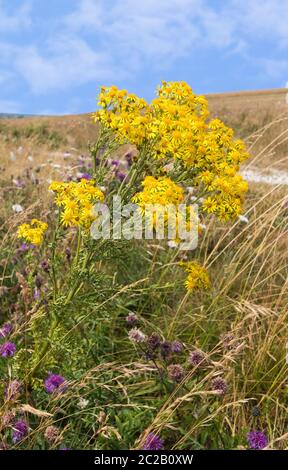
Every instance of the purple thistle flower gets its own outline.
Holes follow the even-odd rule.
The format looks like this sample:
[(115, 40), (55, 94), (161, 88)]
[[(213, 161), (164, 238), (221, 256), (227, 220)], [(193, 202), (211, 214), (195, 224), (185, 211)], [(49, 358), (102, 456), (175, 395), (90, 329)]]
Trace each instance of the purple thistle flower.
[(33, 299), (35, 300), (39, 299), (41, 294), (40, 289), (39, 290), (36, 286), (33, 291)]
[(168, 375), (170, 379), (174, 382), (178, 383), (181, 382), (185, 375), (185, 372), (183, 368), (180, 364), (173, 364), (168, 367)]
[(91, 181), (92, 177), (88, 172), (83, 172), (85, 173), (82, 173), (80, 178), (77, 179), (79, 180), (84, 179), (89, 181), (90, 179)]
[(115, 166), (119, 166), (120, 163), (119, 160), (112, 160), (111, 163), (111, 165)]
[(44, 272), (49, 272), (50, 266), (49, 268), (49, 264), (47, 260), (43, 260), (40, 264), (40, 265)]
[(247, 434), (247, 440), (249, 445), (251, 449), (257, 450), (261, 450), (267, 446), (268, 444), (268, 439), (266, 435), (263, 432), (259, 431), (252, 431)]
[(28, 244), (26, 243), (22, 243), (20, 247), (20, 251), (22, 252), (26, 252), (29, 248)]
[(183, 349), (183, 346), (181, 342), (177, 341), (173, 341), (171, 345), (171, 349), (172, 353), (181, 353)]
[(149, 337), (147, 342), (148, 346), (151, 351), (155, 351), (159, 347), (161, 343), (161, 339), (159, 335), (158, 334), (154, 332)]
[(48, 377), (44, 380), (46, 392), (51, 394), (52, 393), (60, 391), (61, 392), (66, 390), (67, 386), (65, 383), (66, 382), (65, 378), (57, 374), (54, 374), (50, 372), (49, 373)]
[(23, 439), (28, 433), (28, 426), (26, 422), (22, 420), (19, 420), (14, 424), (13, 429), (12, 441), (15, 443), (16, 443)]
[(160, 346), (161, 350), (161, 354), (163, 358), (167, 358), (171, 353), (171, 342), (165, 340), (165, 341), (162, 342)]
[(12, 332), (13, 328), (11, 324), (12, 323), (7, 323), (3, 325), (0, 329), (0, 337), (4, 338), (5, 337), (7, 336)]
[(164, 441), (158, 436), (155, 433), (151, 432), (153, 433), (149, 433), (145, 440), (145, 441), (142, 448), (144, 450), (163, 450), (164, 448)]
[(18, 380), (13, 380), (7, 385), (6, 389), (5, 394), (7, 400), (12, 400), (16, 398), (21, 393), (22, 385)]
[(16, 351), (16, 347), (14, 343), (10, 342), (6, 342), (0, 346), (0, 355), (3, 357), (13, 357)]
[(189, 356), (188, 360), (190, 364), (194, 367), (197, 367), (200, 363), (202, 366), (205, 360), (205, 354), (200, 350), (195, 350), (190, 353)]
[(120, 171), (116, 173), (116, 175), (120, 182), (123, 182), (125, 179), (127, 175), (124, 173)]
[(138, 318), (136, 314), (132, 312), (130, 312), (126, 317), (126, 321), (129, 326), (132, 326), (136, 324), (138, 320)]
[(124, 157), (129, 167), (130, 165), (131, 167), (133, 160), (133, 156), (132, 152), (127, 152), (129, 153), (126, 153)]
[(227, 382), (221, 377), (217, 377), (213, 379), (211, 383), (212, 387), (212, 389), (218, 393), (220, 395), (224, 395), (227, 393), (228, 387)]
[(130, 330), (128, 334), (129, 338), (132, 342), (139, 343), (141, 343), (145, 341), (146, 340), (146, 336), (141, 330), (137, 328), (134, 328)]

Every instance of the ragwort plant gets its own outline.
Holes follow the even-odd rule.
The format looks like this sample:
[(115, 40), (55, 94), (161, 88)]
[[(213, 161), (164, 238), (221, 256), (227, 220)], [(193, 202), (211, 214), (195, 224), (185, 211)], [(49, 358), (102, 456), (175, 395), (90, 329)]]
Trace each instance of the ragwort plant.
[[(198, 203), (200, 216), (197, 228), (201, 238), (204, 224), (212, 214), (222, 223), (237, 219), (242, 211), (247, 184), (238, 173), (240, 165), (249, 157), (244, 144), (218, 119), (210, 119), (206, 99), (195, 95), (185, 82), (163, 82), (157, 91), (157, 97), (150, 103), (115, 87), (101, 89), (99, 100), (100, 110), (93, 116), (99, 127), (97, 142), (90, 148), (94, 168), (79, 180), (53, 181), (50, 186), (51, 210), (45, 220), (33, 218), (21, 224), (17, 232), (17, 257), (4, 268), (11, 273), (7, 294), (11, 303), (4, 301), (5, 321), (1, 328), (2, 410), (2, 447), (7, 448), (122, 448), (141, 447), (151, 449), (163, 448), (163, 439), (159, 436), (164, 422), (166, 427), (165, 445), (172, 448), (179, 441), (180, 447), (193, 445), (190, 437), (183, 441), (188, 426), (179, 408), (178, 419), (184, 423), (178, 429), (173, 425), (178, 404), (194, 398), (198, 407), (204, 394), (212, 397), (201, 404), (201, 416), (211, 416), (229, 388), (223, 373), (215, 373), (212, 357), (196, 345), (191, 349), (179, 340), (179, 316), (192, 297), (213, 300), (213, 282), (195, 251), (185, 253), (169, 249), (165, 243), (140, 240), (92, 239), (89, 230), (96, 217), (92, 210), (95, 203), (102, 202), (111, 207), (113, 195), (120, 196), (124, 204), (137, 203), (140, 214), (150, 202), (161, 206)], [(126, 162), (126, 172), (120, 171), (120, 162), (110, 158), (124, 143), (131, 146), (123, 158)], [(197, 447), (209, 446), (209, 439), (202, 435)], [(175, 313), (165, 319), (165, 310)], [(156, 311), (164, 320), (157, 323)], [(262, 441), (252, 435), (253, 443)], [(173, 242), (175, 247), (180, 243), (176, 238)], [(172, 272), (177, 272), (175, 279), (170, 277)], [(196, 223), (194, 217), (186, 223)], [(220, 346), (215, 346), (216, 357)], [(154, 420), (153, 429), (148, 428)]]

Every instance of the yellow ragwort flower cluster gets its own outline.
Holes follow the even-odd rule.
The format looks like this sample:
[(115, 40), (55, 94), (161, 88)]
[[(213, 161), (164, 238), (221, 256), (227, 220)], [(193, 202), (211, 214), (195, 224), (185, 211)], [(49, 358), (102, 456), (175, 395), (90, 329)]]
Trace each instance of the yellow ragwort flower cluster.
[(44, 234), (48, 228), (48, 224), (39, 220), (33, 218), (30, 224), (26, 223), (22, 224), (18, 227), (17, 236), (19, 238), (24, 240), (25, 241), (34, 245), (39, 245), (43, 242)]
[(56, 204), (62, 209), (61, 214), (61, 224), (66, 227), (76, 226), (80, 226), (88, 229), (95, 218), (92, 213), (93, 204), (97, 201), (104, 201), (104, 193), (97, 187), (96, 187), (94, 182), (83, 179), (79, 182), (52, 182), (49, 188), (51, 190), (56, 194)]
[(152, 176), (147, 176), (142, 183), (143, 191), (136, 193), (132, 199), (133, 202), (138, 204), (142, 214), (149, 216), (149, 211), (151, 211), (151, 223), (154, 228), (162, 217), (165, 225), (175, 221), (175, 241), (179, 241), (182, 237), (179, 237), (179, 224), (185, 225), (185, 229), (187, 232), (191, 231), (192, 224), (199, 226), (198, 219), (192, 206), (187, 206), (185, 211), (181, 212), (179, 209), (179, 205), (184, 203), (185, 196), (183, 188), (167, 177), (160, 177), (156, 178)]
[(207, 270), (196, 261), (192, 261), (188, 262), (183, 262), (179, 264), (184, 268), (188, 275), (185, 281), (185, 285), (188, 291), (198, 289), (207, 289), (211, 286), (209, 276)]
[(227, 220), (236, 216), (240, 213), (247, 186), (240, 175), (236, 175), (242, 162), (248, 158), (248, 154), (242, 141), (234, 138), (233, 130), (228, 127), (218, 119), (209, 119), (207, 100), (202, 96), (196, 96), (185, 82), (163, 82), (157, 93), (157, 97), (149, 104), (144, 100), (132, 94), (128, 94), (126, 90), (119, 90), (115, 87), (101, 89), (98, 105), (103, 108), (95, 114), (95, 119), (101, 123), (104, 127), (113, 130), (120, 143), (129, 142), (136, 145), (140, 149), (144, 144), (147, 155), (167, 162), (173, 160), (181, 164), (183, 168), (190, 171), (194, 186), (200, 186), (207, 195), (208, 199), (203, 206), (204, 211), (214, 214), (222, 220)]
[(165, 205), (172, 204), (176, 206), (184, 201), (184, 190), (180, 186), (175, 183), (168, 177), (163, 177), (155, 178), (152, 176), (147, 176), (142, 183), (143, 191), (136, 193), (132, 200), (132, 201), (136, 203), (143, 209), (145, 209), (145, 206), (149, 204), (154, 204)]

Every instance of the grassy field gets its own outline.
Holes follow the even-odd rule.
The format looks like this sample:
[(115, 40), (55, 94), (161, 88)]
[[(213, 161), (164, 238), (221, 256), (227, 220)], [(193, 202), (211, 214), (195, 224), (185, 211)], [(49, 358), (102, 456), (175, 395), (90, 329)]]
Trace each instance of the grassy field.
[[(35, 216), (54, 227), (55, 211), (52, 194), (46, 191), (51, 179), (63, 181), (93, 171), (88, 143), (94, 144), (99, 131), (89, 114), (76, 116), (14, 118), (0, 120), (1, 207), (0, 212), (1, 237), (0, 278), (1, 323), (13, 322), (12, 340), (18, 341), (19, 350), (13, 358), (1, 360), (1, 388), (4, 397), (0, 412), (0, 442), (3, 448), (56, 449), (66, 447), (74, 449), (142, 449), (150, 435), (159, 437), (166, 449), (246, 449), (254, 445), (247, 437), (248, 433), (261, 431), (268, 442), (258, 448), (288, 449), (287, 355), (288, 275), (287, 232), (288, 203), (287, 184), (251, 182), (245, 202), (243, 217), (224, 224), (211, 217), (204, 217), (198, 247), (192, 256), (205, 267), (211, 280), (211, 288), (206, 291), (187, 292), (183, 283), (183, 270), (178, 264), (192, 255), (152, 239), (145, 243), (121, 241), (92, 246), (74, 230), (49, 232), (47, 246), (24, 251), (16, 237), (17, 226)], [(244, 139), (251, 157), (243, 167), (257, 173), (276, 171), (288, 174), (287, 151), (288, 121), (286, 89), (257, 92), (217, 94), (207, 96), (211, 113), (233, 128), (236, 135)], [(126, 145), (110, 151), (109, 159), (119, 159), (119, 171), (106, 175), (112, 188), (121, 171), (125, 171), (125, 154), (137, 155), (133, 146)], [(61, 393), (48, 395), (42, 385), (49, 371), (64, 377), (69, 385)], [(132, 325), (139, 329), (151, 343), (159, 341), (152, 353), (146, 343), (129, 340)], [(15, 427), (19, 420), (28, 423), (29, 430), (19, 440), (15, 438)], [(7, 398), (7, 386), (21, 377), (22, 390)]]

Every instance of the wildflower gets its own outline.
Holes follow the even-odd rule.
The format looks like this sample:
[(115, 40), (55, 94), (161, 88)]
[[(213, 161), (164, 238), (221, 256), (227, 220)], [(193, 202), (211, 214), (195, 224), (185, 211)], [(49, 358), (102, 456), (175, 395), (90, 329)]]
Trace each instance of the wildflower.
[(148, 338), (147, 343), (148, 347), (151, 351), (155, 351), (160, 345), (161, 344), (161, 340), (160, 336), (156, 333), (152, 333)]
[(268, 439), (266, 435), (263, 432), (259, 431), (252, 431), (247, 434), (247, 440), (249, 445), (251, 449), (257, 450), (261, 450), (265, 448), (268, 444)]
[(87, 399), (85, 399), (81, 397), (79, 400), (78, 404), (77, 404), (80, 409), (85, 409), (89, 404), (89, 400)]
[(36, 286), (33, 291), (33, 299), (36, 300), (40, 298), (41, 294), (40, 289), (39, 290)]
[(20, 247), (20, 251), (23, 252), (24, 252), (28, 251), (29, 247), (30, 246), (26, 243), (22, 243)]
[(208, 103), (205, 97), (195, 95), (187, 83), (183, 82), (163, 82), (157, 92), (157, 96), (150, 104), (125, 90), (119, 90), (115, 87), (102, 87), (99, 97), (99, 105), (102, 109), (95, 114), (95, 120), (100, 122), (103, 127), (112, 131), (120, 143), (128, 142), (136, 146), (138, 151), (145, 142), (147, 156), (166, 162), (171, 158), (187, 170), (191, 170), (196, 183), (191, 185), (196, 188), (200, 184), (209, 195), (203, 202), (203, 211), (215, 214), (220, 220), (228, 220), (241, 214), (244, 194), (247, 190), (247, 184), (237, 172), (241, 163), (246, 160), (249, 156), (242, 141), (234, 137), (233, 131), (218, 119), (209, 119)]
[(15, 399), (20, 395), (22, 388), (22, 384), (17, 380), (13, 380), (7, 385), (5, 395), (7, 400), (11, 400)]
[(141, 343), (145, 341), (146, 340), (146, 336), (141, 330), (137, 328), (134, 328), (130, 330), (128, 334), (129, 338), (132, 342), (139, 343)]
[(54, 374), (50, 372), (48, 376), (45, 380), (45, 388), (47, 393), (53, 393), (57, 391), (64, 391), (68, 387), (67, 386), (65, 378), (57, 374)]
[(224, 395), (227, 393), (228, 387), (227, 383), (224, 379), (220, 377), (217, 377), (213, 379), (211, 383), (212, 387), (212, 389), (218, 393), (220, 395)]
[(171, 353), (172, 351), (171, 347), (172, 348), (171, 342), (165, 340), (165, 341), (162, 342), (160, 346), (161, 352), (161, 356), (162, 354), (163, 358), (167, 358)]
[(185, 375), (185, 372), (183, 368), (180, 364), (173, 364), (168, 367), (168, 375), (170, 379), (177, 383), (181, 382)]
[(48, 227), (47, 223), (43, 222), (40, 221), (36, 219), (32, 219), (31, 224), (24, 223), (18, 227), (18, 231), (17, 234), (18, 238), (24, 239), (25, 241), (34, 245), (39, 245), (43, 242), (44, 234), (46, 231)]
[(153, 433), (149, 433), (145, 440), (145, 441), (142, 448), (144, 450), (163, 450), (164, 448), (164, 441), (158, 436), (152, 432)]
[(188, 275), (186, 279), (185, 284), (187, 290), (202, 289), (208, 289), (210, 286), (210, 282), (208, 274), (206, 269), (198, 263), (194, 261), (189, 262), (181, 262), (180, 265), (183, 266)]
[(12, 323), (7, 323), (3, 325), (0, 329), (0, 339), (1, 337), (3, 338), (7, 336), (12, 332), (13, 328), (11, 324)]
[(16, 443), (22, 440), (28, 433), (28, 426), (26, 422), (22, 420), (19, 420), (14, 424), (13, 428), (13, 432), (12, 439), (14, 443)]
[(45, 431), (44, 434), (45, 439), (50, 443), (48, 444), (54, 444), (55, 442), (59, 440), (60, 434), (60, 430), (56, 426), (50, 425), (52, 426), (48, 426)]
[(84, 172), (85, 173), (81, 173), (80, 178), (79, 178), (81, 182), (81, 179), (85, 179), (89, 181), (92, 180), (92, 175), (90, 173)]
[(48, 189), (54, 192), (56, 196), (56, 204), (61, 210), (61, 224), (65, 227), (79, 226), (89, 230), (92, 223), (95, 218), (92, 213), (93, 206), (96, 201), (104, 201), (104, 194), (95, 184), (93, 180), (82, 179), (78, 182), (52, 182)]
[(3, 357), (13, 357), (16, 351), (16, 347), (14, 343), (10, 342), (4, 342), (0, 347), (0, 355)]
[(194, 367), (196, 367), (200, 364), (204, 362), (205, 358), (205, 354), (200, 350), (199, 349), (191, 352), (190, 352), (188, 360), (190, 364)]
[(173, 341), (171, 345), (171, 352), (174, 353), (181, 353), (183, 349), (183, 344), (181, 342), (177, 341)]
[(133, 156), (132, 152), (127, 152), (124, 156), (125, 159), (127, 163), (128, 167), (130, 167), (132, 165), (133, 161)]
[(12, 206), (12, 210), (17, 213), (19, 213), (23, 212), (24, 209), (23, 208), (20, 204), (15, 204), (13, 205)]
[(120, 171), (117, 171), (116, 176), (119, 180), (121, 182), (123, 182), (125, 179), (127, 175), (124, 173)]
[(48, 273), (50, 269), (50, 268), (49, 264), (47, 260), (43, 260), (40, 264), (40, 265), (44, 272)]
[(132, 312), (130, 312), (126, 317), (126, 321), (129, 326), (132, 326), (136, 324), (138, 320), (138, 318), (136, 314)]

